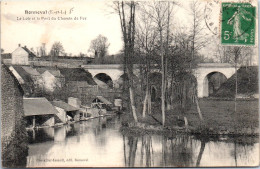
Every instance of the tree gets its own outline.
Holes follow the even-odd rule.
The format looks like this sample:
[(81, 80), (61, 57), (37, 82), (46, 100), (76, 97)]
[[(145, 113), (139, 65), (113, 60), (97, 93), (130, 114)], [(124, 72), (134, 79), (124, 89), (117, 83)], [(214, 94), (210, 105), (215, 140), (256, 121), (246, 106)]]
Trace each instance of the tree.
[(230, 46), (230, 47), (229, 51), (228, 51), (231, 56), (233, 56), (232, 58), (234, 62), (235, 68), (235, 96), (234, 100), (235, 104), (235, 111), (236, 113), (237, 105), (237, 101), (236, 103), (237, 95), (238, 82), (237, 79), (237, 65), (240, 58), (241, 60), (241, 57), (242, 49), (245, 47), (241, 46)]
[[(223, 63), (227, 63), (234, 64), (235, 62), (234, 51), (235, 47), (233, 46), (228, 46), (220, 45), (219, 42), (216, 46), (216, 51), (214, 55), (217, 59), (218, 62)], [(240, 51), (240, 54), (236, 61), (238, 65), (251, 66), (252, 64), (252, 59), (254, 52), (254, 50), (250, 47), (242, 47), (238, 48), (242, 51)]]
[(102, 35), (98, 35), (95, 39), (92, 40), (89, 48), (89, 51), (94, 53), (96, 59), (97, 58), (101, 58), (101, 62), (102, 60), (107, 53), (108, 47), (111, 45), (108, 42), (108, 41), (107, 37), (106, 37)]
[(40, 48), (40, 54), (39, 52), (40, 56), (46, 56), (46, 54), (45, 43), (42, 43), (41, 47)]
[[(160, 77), (161, 81), (161, 102), (162, 124), (164, 127), (166, 116), (165, 118), (166, 105), (172, 96), (177, 94), (173, 92), (173, 87), (177, 83), (182, 87), (181, 94), (182, 96), (180, 100), (183, 108), (187, 105), (187, 99), (193, 99), (196, 94), (196, 87), (192, 80), (193, 80), (191, 75), (192, 69), (191, 65), (193, 65), (197, 59), (194, 57), (198, 55), (201, 58), (197, 51), (204, 46), (200, 40), (197, 29), (198, 25), (195, 26), (196, 30), (192, 31), (195, 35), (188, 32), (178, 32), (174, 35), (172, 22), (173, 20), (174, 6), (179, 5), (173, 2), (152, 1), (150, 2), (135, 2), (135, 5), (138, 9), (136, 13), (133, 13), (133, 6), (132, 2), (115, 2), (116, 10), (118, 12), (123, 35), (124, 45), (124, 69), (128, 74), (128, 72), (132, 73), (133, 55), (135, 53), (142, 59), (141, 72), (141, 80), (144, 84), (145, 95), (143, 105), (143, 117), (145, 117), (146, 113), (151, 113), (151, 86), (149, 76), (150, 70), (152, 66), (156, 69), (160, 69), (162, 76)], [(135, 28), (135, 24), (133, 15), (136, 16), (137, 23)], [(129, 86), (131, 86), (131, 80), (128, 80)], [(181, 77), (185, 74), (185, 78)], [(129, 11), (125, 12), (127, 8)], [(193, 43), (190, 42), (192, 38)], [(193, 51), (193, 58), (191, 55)]]
[(194, 68), (195, 65), (196, 67), (196, 53), (205, 46), (206, 43), (209, 43), (209, 41), (206, 36), (208, 35), (206, 34), (205, 33), (205, 25), (203, 21), (204, 20), (203, 16), (203, 8), (201, 4), (202, 3), (197, 0), (193, 0), (190, 4), (190, 8), (189, 10), (192, 17), (190, 33), (191, 49), (191, 56), (190, 69)]
[(120, 20), (121, 29), (123, 37), (124, 47), (124, 70), (127, 74), (128, 78), (127, 77), (128, 83), (129, 93), (131, 109), (135, 122), (138, 122), (136, 111), (135, 103), (134, 100), (133, 79), (133, 60), (135, 53), (134, 49), (135, 43), (135, 11), (137, 3), (133, 1), (128, 2), (120, 1), (122, 2), (117, 1), (115, 2), (114, 3), (114, 8), (117, 13), (118, 13)]
[[(151, 17), (150, 18), (150, 14), (145, 11), (145, 9), (144, 4), (139, 4), (140, 6), (140, 12), (143, 14), (139, 16), (138, 21), (136, 32), (136, 49), (139, 53), (139, 57), (145, 57), (142, 59), (142, 63), (139, 64), (143, 67), (141, 67), (141, 70), (145, 70), (140, 74), (144, 74), (141, 78), (142, 83), (140, 84), (143, 85), (144, 83), (145, 89), (145, 95), (143, 103), (143, 110), (142, 114), (144, 118), (146, 116), (146, 112), (151, 115), (151, 88), (149, 78), (151, 63), (152, 58), (153, 60), (153, 55), (155, 51), (156, 47), (156, 43), (158, 36), (156, 28)], [(144, 9), (144, 11), (141, 10)], [(145, 62), (143, 62), (144, 59)]]
[(228, 52), (229, 48), (228, 50), (229, 47), (228, 46), (224, 46), (220, 44), (217, 44), (216, 46), (216, 50), (215, 48), (216, 52), (215, 51), (214, 55), (218, 62), (223, 63), (230, 63), (232, 59), (231, 54), (230, 56), (230, 52)]
[(159, 56), (161, 61), (160, 62), (162, 76), (161, 95), (161, 101), (162, 123), (163, 127), (165, 124), (165, 108), (167, 80), (167, 70), (168, 64), (169, 50), (170, 28), (171, 22), (173, 19), (173, 7), (176, 3), (172, 2), (152, 1), (154, 2), (148, 2), (144, 5), (147, 7), (141, 7), (143, 8), (143, 12), (147, 14), (151, 19), (151, 22), (154, 24), (155, 30), (158, 35), (157, 44), (155, 45), (157, 49), (156, 49), (155, 53)]
[[(137, 37), (137, 50), (141, 52), (140, 56), (144, 56), (145, 62), (144, 66), (146, 79), (145, 81), (146, 85), (146, 92), (144, 100), (143, 113), (143, 117), (145, 117), (146, 111), (150, 114), (149, 106), (150, 106), (149, 102), (150, 94), (151, 87), (149, 83), (149, 78), (148, 74), (150, 73), (151, 60), (156, 61), (155, 63), (160, 66), (162, 75), (161, 96), (162, 125), (166, 124), (165, 123), (165, 111), (166, 107), (165, 103), (169, 103), (167, 105), (173, 104), (173, 96), (178, 94), (173, 92), (173, 86), (177, 83), (183, 86), (190, 86), (183, 89), (181, 93), (183, 97), (179, 98), (183, 107), (187, 106), (186, 100), (190, 93), (189, 89), (190, 87), (195, 96), (196, 92), (194, 83), (192, 83), (192, 79), (187, 79), (192, 76), (185, 75), (187, 73), (187, 70), (191, 70), (191, 64), (195, 62), (195, 58), (192, 63), (191, 54), (192, 49), (191, 36), (186, 32), (181, 32), (175, 31), (173, 35), (173, 30), (171, 30), (174, 11), (173, 8), (178, 4), (171, 2), (139, 2), (140, 10), (140, 17), (138, 21), (136, 37)], [(182, 74), (183, 76), (184, 74), (186, 78), (180, 78)], [(183, 82), (179, 83), (180, 80)]]
[(63, 54), (64, 53), (64, 49), (62, 43), (58, 41), (57, 42), (53, 42), (55, 43), (53, 44), (50, 52), (51, 56), (57, 57)]
[(81, 52), (80, 52), (78, 56), (79, 57), (85, 57), (85, 54)]
[[(190, 4), (190, 14), (192, 17), (191, 28), (190, 32), (191, 48), (191, 56), (190, 69), (189, 73), (192, 74), (193, 71), (197, 64), (198, 60), (198, 51), (205, 46), (206, 43), (209, 43), (207, 37), (206, 39), (207, 34), (204, 33), (205, 25), (203, 22), (203, 11), (201, 3), (197, 0), (193, 0)], [(197, 99), (195, 88), (193, 88), (194, 98), (197, 108), (198, 113), (201, 121), (203, 120), (202, 114), (201, 114), (199, 105), (198, 98)], [(186, 89), (184, 88), (183, 95), (186, 91)], [(189, 79), (189, 81), (192, 81), (192, 79)]]

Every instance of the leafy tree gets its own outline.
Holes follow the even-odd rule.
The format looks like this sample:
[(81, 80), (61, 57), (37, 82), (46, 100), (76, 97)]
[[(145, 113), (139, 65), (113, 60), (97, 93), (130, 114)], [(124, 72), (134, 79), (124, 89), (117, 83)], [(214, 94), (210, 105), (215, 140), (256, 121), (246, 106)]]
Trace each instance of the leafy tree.
[(51, 56), (57, 57), (63, 54), (64, 53), (64, 49), (62, 43), (58, 41), (57, 42), (53, 42), (55, 43), (53, 44), (50, 52)]
[(107, 53), (108, 48), (110, 44), (109, 43), (107, 37), (106, 37), (102, 35), (98, 35), (95, 39), (92, 40), (89, 48), (89, 51), (94, 53), (96, 59), (97, 58), (102, 58), (102, 60)]

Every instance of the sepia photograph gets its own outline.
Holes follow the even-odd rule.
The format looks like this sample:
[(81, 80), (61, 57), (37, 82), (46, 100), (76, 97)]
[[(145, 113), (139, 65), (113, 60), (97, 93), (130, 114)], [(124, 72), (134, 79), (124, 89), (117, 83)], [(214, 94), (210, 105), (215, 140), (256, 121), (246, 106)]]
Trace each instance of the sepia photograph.
[(96, 1), (92, 0), (2, 0), (0, 4), (1, 52), (1, 167), (6, 168), (100, 167), (104, 168), (111, 167), (181, 168), (186, 167), (258, 167), (260, 162), (259, 131), (259, 95), (258, 0), (250, 0), (121, 0)]

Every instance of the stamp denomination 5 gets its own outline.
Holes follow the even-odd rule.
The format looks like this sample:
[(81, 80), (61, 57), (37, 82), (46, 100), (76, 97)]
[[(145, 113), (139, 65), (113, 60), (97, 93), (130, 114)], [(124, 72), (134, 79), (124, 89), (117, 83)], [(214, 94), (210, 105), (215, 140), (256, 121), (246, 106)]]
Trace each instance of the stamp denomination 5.
[(255, 27), (256, 13), (255, 9), (257, 9), (249, 3), (222, 3), (222, 16), (221, 25), (222, 23), (221, 32), (221, 43), (225, 45), (255, 45)]

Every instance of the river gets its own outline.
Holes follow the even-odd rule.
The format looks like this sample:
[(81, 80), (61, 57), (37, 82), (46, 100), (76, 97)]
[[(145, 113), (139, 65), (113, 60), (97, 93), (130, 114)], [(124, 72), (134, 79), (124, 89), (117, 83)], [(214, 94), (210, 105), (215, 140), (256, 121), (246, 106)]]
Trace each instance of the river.
[(29, 153), (27, 157), (27, 167), (179, 167), (194, 167), (199, 166), (203, 167), (212, 166), (255, 166), (259, 164), (259, 145), (258, 138), (249, 137), (243, 138), (233, 138), (223, 137), (212, 139), (202, 139), (195, 136), (185, 135), (166, 136), (155, 134), (149, 135), (149, 134), (138, 136), (130, 135), (124, 135), (119, 130), (121, 125), (119, 115), (112, 117), (103, 117), (77, 123), (65, 125), (60, 127), (39, 129), (34, 131), (28, 131), (29, 139)]

